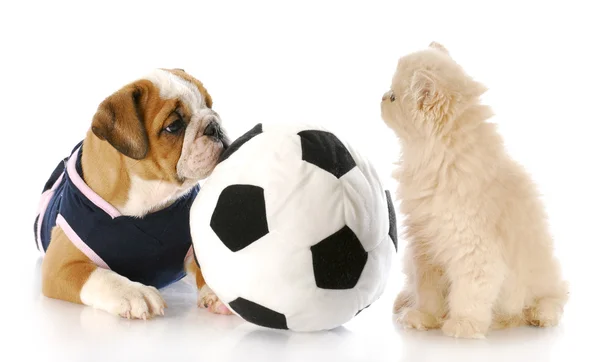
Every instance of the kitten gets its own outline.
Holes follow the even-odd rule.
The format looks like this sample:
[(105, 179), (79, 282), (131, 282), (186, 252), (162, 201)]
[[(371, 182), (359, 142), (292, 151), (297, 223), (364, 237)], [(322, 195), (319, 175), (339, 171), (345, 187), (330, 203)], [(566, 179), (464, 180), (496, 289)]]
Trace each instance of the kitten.
[(471, 78), (440, 44), (433, 42), (428, 48), (399, 58), (390, 90), (384, 94), (381, 104), (381, 118), (395, 132), (401, 142), (403, 153), (401, 167), (393, 174), (400, 186), (397, 192), (405, 218), (407, 244), (405, 259), (406, 287), (397, 297), (393, 311), (399, 314), (398, 321), (406, 327), (424, 330), (440, 328), (448, 336), (467, 338), (484, 338), (491, 328), (502, 328), (526, 324), (543, 327), (558, 325), (568, 298), (568, 284), (562, 278), (559, 263), (553, 254), (553, 242), (546, 223), (545, 211), (532, 181), (522, 167), (510, 158), (494, 125), (485, 121), (493, 115), (490, 107), (480, 104), (480, 96), (486, 91), (485, 87)]

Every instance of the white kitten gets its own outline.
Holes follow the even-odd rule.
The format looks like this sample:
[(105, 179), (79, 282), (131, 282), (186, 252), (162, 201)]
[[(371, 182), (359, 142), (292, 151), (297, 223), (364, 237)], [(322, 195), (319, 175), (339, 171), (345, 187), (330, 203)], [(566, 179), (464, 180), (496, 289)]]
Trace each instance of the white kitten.
[(382, 118), (400, 139), (403, 152), (401, 167), (394, 173), (399, 185), (397, 196), (401, 201), (401, 210), (406, 217), (405, 224), (408, 245), (405, 254), (406, 287), (398, 296), (394, 308), (400, 322), (409, 328), (426, 329), (442, 328), (445, 335), (468, 338), (483, 338), (490, 328), (501, 328), (526, 324), (543, 327), (557, 325), (568, 297), (568, 285), (562, 278), (559, 264), (553, 255), (553, 241), (547, 228), (545, 212), (534, 185), (523, 168), (508, 156), (494, 125), (485, 121), (493, 115), (489, 107), (480, 104), (479, 98), (487, 89), (465, 73), (443, 46), (434, 42), (426, 49), (400, 58), (390, 89), (384, 96), (381, 105)]

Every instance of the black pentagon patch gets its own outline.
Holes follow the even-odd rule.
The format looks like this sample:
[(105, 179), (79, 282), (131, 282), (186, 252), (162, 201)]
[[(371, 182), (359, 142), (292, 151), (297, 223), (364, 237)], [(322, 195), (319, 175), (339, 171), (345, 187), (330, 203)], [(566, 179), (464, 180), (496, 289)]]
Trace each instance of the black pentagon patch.
[(221, 154), (219, 158), (219, 163), (224, 161), (228, 158), (235, 152), (244, 144), (251, 139), (257, 135), (263, 133), (262, 125), (263, 124), (259, 123), (250, 130), (238, 138), (228, 146), (228, 148), (223, 152)]
[(269, 233), (266, 212), (264, 194), (263, 188), (252, 185), (235, 184), (227, 187), (221, 192), (214, 211), (211, 218), (210, 225), (212, 229), (220, 239), (231, 251), (236, 252), (243, 249), (264, 236)]
[(356, 164), (349, 151), (337, 137), (329, 132), (318, 130), (306, 130), (298, 133), (301, 140), (302, 156), (302, 160), (310, 163), (330, 173), (339, 178), (356, 166)]
[(317, 287), (325, 289), (351, 289), (356, 285), (367, 261), (368, 256), (358, 238), (348, 226), (344, 226), (343, 228), (315, 245), (311, 247), (313, 263), (313, 269)]
[(388, 209), (389, 217), (389, 231), (388, 233), (394, 245), (396, 252), (398, 249), (397, 228), (397, 224), (396, 215), (395, 211), (390, 192), (387, 189), (385, 192), (387, 200)]
[(232, 309), (245, 320), (251, 323), (264, 327), (276, 329), (288, 329), (286, 317), (282, 314), (260, 305), (240, 297), (229, 303), (229, 307)]

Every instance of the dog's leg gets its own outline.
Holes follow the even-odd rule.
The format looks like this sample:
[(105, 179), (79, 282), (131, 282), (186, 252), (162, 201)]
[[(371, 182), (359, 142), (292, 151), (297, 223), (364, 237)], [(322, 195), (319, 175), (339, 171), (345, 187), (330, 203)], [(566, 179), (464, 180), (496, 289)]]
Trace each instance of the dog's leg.
[(505, 266), (501, 260), (500, 253), (495, 247), (495, 243), (491, 242), (483, 244), (482, 240), (476, 235), (471, 238), (463, 238), (460, 246), (455, 246), (449, 255), (446, 274), (449, 279), (450, 289), (448, 298), (449, 310), (449, 317), (442, 326), (444, 334), (458, 338), (485, 338), (492, 321), (492, 309), (501, 288), (504, 276)]
[(201, 270), (195, 262), (193, 254), (186, 256), (185, 264), (186, 272), (194, 278), (198, 291), (197, 303), (198, 307), (207, 308), (212, 314), (232, 315), (232, 312), (219, 299), (206, 283), (202, 274)]
[[(431, 264), (423, 250), (416, 250), (409, 248), (407, 253), (410, 257), (411, 261), (407, 260), (410, 270), (406, 270), (413, 280), (407, 286), (412, 289), (411, 302), (412, 306), (406, 306), (398, 319), (405, 327), (423, 330), (440, 328), (442, 319), (445, 313), (445, 284), (443, 280), (443, 271), (438, 267)], [(419, 249), (419, 245), (415, 245), (415, 249)]]
[(98, 267), (70, 241), (63, 231), (57, 226), (52, 231), (51, 242), (45, 255), (42, 266), (42, 293), (48, 297), (85, 305), (127, 318), (142, 319), (150, 318), (156, 315), (163, 315), (166, 304), (156, 288), (134, 282), (112, 271)]

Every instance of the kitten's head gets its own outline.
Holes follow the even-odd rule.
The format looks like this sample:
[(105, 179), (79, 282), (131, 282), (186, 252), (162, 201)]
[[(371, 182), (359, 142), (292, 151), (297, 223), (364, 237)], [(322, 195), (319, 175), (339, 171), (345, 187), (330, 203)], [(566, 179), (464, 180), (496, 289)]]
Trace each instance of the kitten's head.
[(400, 58), (389, 90), (383, 95), (381, 103), (381, 117), (388, 126), (397, 133), (401, 139), (408, 140), (416, 137), (420, 138), (446, 134), (456, 127), (456, 118), (468, 105), (475, 103), (486, 90), (483, 85), (473, 80), (451, 57), (447, 49), (440, 44), (433, 42), (426, 49), (409, 54)]

